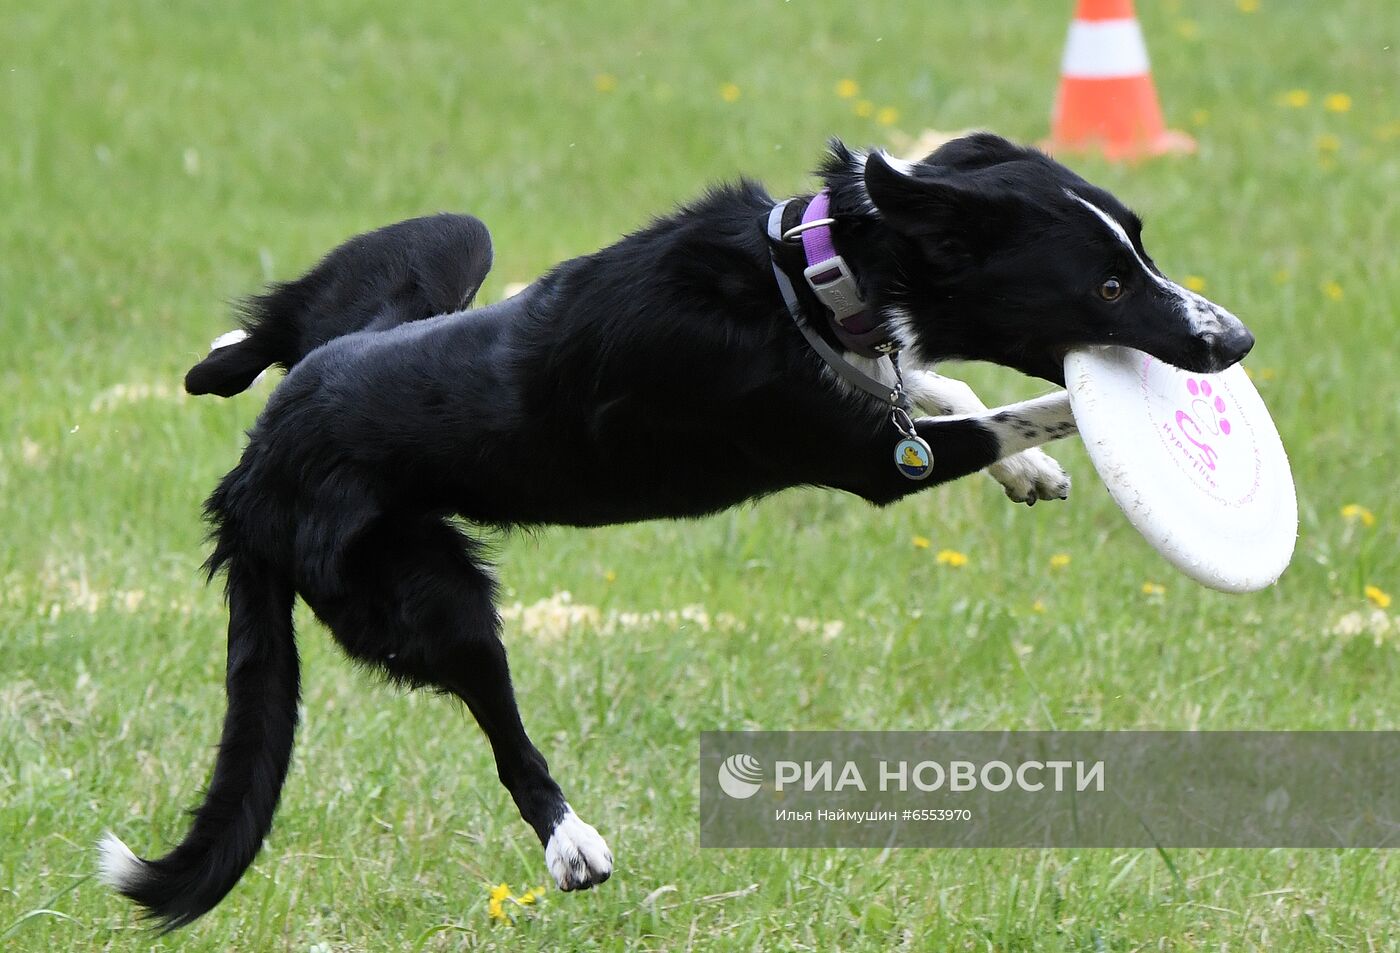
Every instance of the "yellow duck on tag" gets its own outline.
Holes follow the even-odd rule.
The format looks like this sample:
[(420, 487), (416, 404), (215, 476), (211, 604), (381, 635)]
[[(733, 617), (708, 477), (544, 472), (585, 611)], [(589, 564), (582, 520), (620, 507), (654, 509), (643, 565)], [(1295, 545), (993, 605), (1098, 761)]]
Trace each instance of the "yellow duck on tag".
[(927, 443), (917, 435), (902, 440), (897, 444), (894, 455), (896, 464), (901, 473), (909, 479), (918, 480), (924, 479), (931, 473), (933, 466), (933, 456)]

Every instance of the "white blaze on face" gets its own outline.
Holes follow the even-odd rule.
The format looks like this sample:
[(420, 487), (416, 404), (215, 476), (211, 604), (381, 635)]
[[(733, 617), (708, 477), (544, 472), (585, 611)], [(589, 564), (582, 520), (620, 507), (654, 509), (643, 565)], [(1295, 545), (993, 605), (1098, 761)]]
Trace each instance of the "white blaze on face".
[(1219, 336), (1243, 326), (1234, 315), (1200, 295), (1164, 277), (1148, 265), (1136, 249), (1122, 224), (1109, 214), (1067, 188), (1066, 194), (1091, 212), (1104, 223), (1121, 243), (1133, 256), (1143, 271), (1159, 288), (1176, 298), (1194, 334)]

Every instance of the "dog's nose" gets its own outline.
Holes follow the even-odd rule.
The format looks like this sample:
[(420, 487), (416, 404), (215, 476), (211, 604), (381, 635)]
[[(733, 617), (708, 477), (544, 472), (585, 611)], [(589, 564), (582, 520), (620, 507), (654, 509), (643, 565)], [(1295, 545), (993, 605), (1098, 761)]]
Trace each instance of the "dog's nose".
[(1221, 343), (1221, 349), (1229, 367), (1244, 358), (1253, 348), (1255, 339), (1251, 332), (1242, 324), (1238, 325), (1228, 331)]
[(1206, 369), (1208, 373), (1218, 373), (1236, 364), (1248, 354), (1254, 345), (1254, 336), (1241, 322), (1224, 312), (1219, 327), (1201, 334), (1199, 339), (1204, 346)]

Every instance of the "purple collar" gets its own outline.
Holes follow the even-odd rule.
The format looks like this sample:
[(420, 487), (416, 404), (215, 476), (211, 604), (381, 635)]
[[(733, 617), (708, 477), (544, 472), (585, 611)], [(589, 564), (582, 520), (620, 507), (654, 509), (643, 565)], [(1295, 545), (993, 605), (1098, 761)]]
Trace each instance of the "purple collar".
[(788, 230), (784, 239), (800, 234), (807, 265), (804, 276), (811, 290), (828, 310), (828, 321), (832, 331), (843, 346), (862, 356), (874, 358), (898, 349), (898, 345), (873, 309), (868, 306), (850, 269), (835, 249), (831, 227), (835, 220), (829, 217), (830, 199), (828, 191), (823, 189), (808, 203), (799, 226)]
[[(898, 346), (880, 350), (855, 345), (850, 334), (838, 323), (835, 309), (828, 315), (828, 323), (844, 345), (865, 356), (889, 358), (894, 379), (893, 385), (877, 378), (852, 364), (819, 333), (805, 314), (792, 281), (784, 267), (779, 262), (778, 249), (793, 236), (832, 225), (832, 219), (813, 216), (785, 231), (782, 226), (785, 211), (792, 200), (784, 200), (771, 207), (766, 218), (766, 233), (769, 240), (770, 260), (776, 283), (788, 312), (802, 336), (833, 373), (857, 389), (888, 405), (897, 427), (913, 407), (904, 391), (897, 361)], [(840, 262), (838, 270), (844, 274), (844, 279), (832, 279), (828, 284), (841, 280), (849, 281), (846, 302), (863, 302), (849, 272), (831, 244), (828, 230), (825, 242), (833, 257), (816, 265), (817, 269), (833, 267), (832, 261)], [(894, 417), (895, 411), (903, 411), (904, 418)], [(813, 285), (814, 292), (821, 296), (820, 287)], [(813, 265), (806, 269), (808, 282)]]

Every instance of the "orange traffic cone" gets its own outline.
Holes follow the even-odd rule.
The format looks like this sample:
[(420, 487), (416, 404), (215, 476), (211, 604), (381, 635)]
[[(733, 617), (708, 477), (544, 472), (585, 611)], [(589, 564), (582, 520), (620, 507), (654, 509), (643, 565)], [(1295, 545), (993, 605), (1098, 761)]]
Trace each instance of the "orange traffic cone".
[(1061, 83), (1052, 118), (1051, 149), (1066, 151), (1097, 151), (1112, 160), (1135, 159), (1167, 153), (1194, 152), (1196, 142), (1186, 134), (1166, 129), (1151, 73), (1145, 44), (1132, 0), (1079, 0), (1062, 61)]

